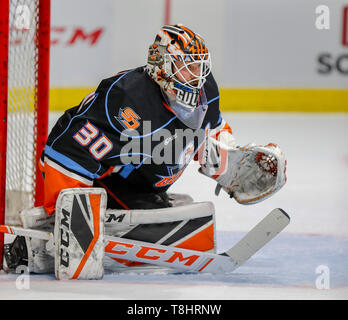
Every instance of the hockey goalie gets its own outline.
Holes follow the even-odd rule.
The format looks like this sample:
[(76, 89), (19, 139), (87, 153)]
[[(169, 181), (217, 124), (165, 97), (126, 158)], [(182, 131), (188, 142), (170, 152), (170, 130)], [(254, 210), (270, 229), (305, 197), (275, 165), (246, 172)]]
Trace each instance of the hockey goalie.
[[(53, 231), (54, 237), (51, 241), (20, 236), (5, 247), (5, 258), (8, 270), (14, 270), (19, 264), (26, 264), (32, 273), (49, 273), (55, 271), (58, 278), (74, 278), (97, 279), (103, 276), (103, 235), (110, 235), (132, 240), (206, 252), (215, 252), (215, 212), (212, 202), (196, 203), (189, 195), (168, 193), (169, 187), (180, 177), (190, 161), (199, 161), (200, 166), (199, 173), (216, 180), (218, 192), (221, 188), (233, 199), (244, 206), (265, 200), (279, 190), (286, 182), (286, 161), (283, 153), (276, 144), (257, 145), (252, 143), (241, 147), (235, 140), (230, 127), (224, 120), (219, 110), (219, 90), (211, 71), (211, 56), (202, 37), (185, 26), (179, 25), (167, 25), (162, 27), (149, 48), (146, 66), (120, 72), (109, 78), (102, 80), (96, 90), (85, 97), (79, 105), (67, 110), (59, 119), (51, 131), (41, 157), (40, 166), (44, 179), (44, 205), (21, 212), (21, 218), (24, 228)], [(140, 263), (126, 259), (114, 258), (114, 262), (130, 269)]]

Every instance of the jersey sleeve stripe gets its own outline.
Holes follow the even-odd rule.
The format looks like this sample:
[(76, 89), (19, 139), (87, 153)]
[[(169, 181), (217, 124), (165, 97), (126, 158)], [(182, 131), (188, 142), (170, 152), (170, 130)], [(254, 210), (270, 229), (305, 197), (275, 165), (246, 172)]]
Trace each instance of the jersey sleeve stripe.
[(94, 185), (93, 184), (93, 180), (86, 179), (86, 178), (79, 175), (64, 168), (58, 164), (46, 157), (45, 160), (45, 164), (43, 170), (44, 172), (45, 170), (47, 165), (64, 175), (72, 179), (79, 181), (84, 184), (90, 186)]
[(220, 112), (219, 114), (219, 118), (216, 124), (218, 126), (222, 121), (222, 116)]
[(209, 104), (213, 102), (218, 99), (219, 99), (219, 95), (217, 96), (214, 98), (213, 98), (206, 103)]
[(85, 97), (82, 101), (79, 108), (78, 107), (77, 113), (79, 113), (83, 107), (87, 104), (94, 98), (96, 93), (95, 92), (94, 90), (93, 92), (92, 92), (86, 96)]
[(45, 149), (44, 150), (45, 154), (56, 162), (60, 163), (61, 164), (65, 167), (74, 171), (86, 177), (94, 180), (100, 177), (100, 175), (93, 173), (90, 172), (73, 160), (62, 154), (54, 150), (50, 147), (46, 145)]

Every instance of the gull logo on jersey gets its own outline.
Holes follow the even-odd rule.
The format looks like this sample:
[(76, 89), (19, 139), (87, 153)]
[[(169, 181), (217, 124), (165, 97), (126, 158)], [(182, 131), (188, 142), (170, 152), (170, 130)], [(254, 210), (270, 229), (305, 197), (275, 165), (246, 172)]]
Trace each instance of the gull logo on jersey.
[(129, 107), (125, 107), (127, 108), (120, 108), (118, 116), (114, 116), (117, 121), (127, 130), (134, 130), (140, 126), (140, 122), (139, 121), (137, 121), (141, 119), (133, 109)]

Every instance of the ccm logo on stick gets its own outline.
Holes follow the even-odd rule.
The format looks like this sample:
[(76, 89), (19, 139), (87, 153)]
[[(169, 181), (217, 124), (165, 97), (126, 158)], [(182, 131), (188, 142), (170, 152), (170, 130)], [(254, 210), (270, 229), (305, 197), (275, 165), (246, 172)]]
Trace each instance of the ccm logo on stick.
[[(154, 248), (147, 246), (142, 245), (138, 247), (132, 244), (113, 241), (109, 240), (105, 248), (105, 252), (117, 255), (126, 255), (130, 250), (128, 249), (136, 248), (137, 250), (135, 256), (142, 259), (146, 259), (150, 261), (157, 260), (161, 260), (164, 254), (165, 254), (169, 251), (165, 249)], [(185, 258), (182, 253), (177, 251), (173, 251), (173, 252), (169, 259), (163, 261), (163, 262), (172, 263), (177, 260), (180, 262), (185, 262), (183, 265), (190, 266), (201, 256), (197, 255), (192, 255)]]

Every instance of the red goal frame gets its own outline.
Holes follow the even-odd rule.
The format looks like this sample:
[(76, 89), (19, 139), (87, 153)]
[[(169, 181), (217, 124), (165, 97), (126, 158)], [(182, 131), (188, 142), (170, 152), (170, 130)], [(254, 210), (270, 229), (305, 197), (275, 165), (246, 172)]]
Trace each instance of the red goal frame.
[[(48, 131), (49, 97), (49, 68), (50, 46), (50, 15), (51, 5), (50, 0), (38, 0), (38, 19), (36, 37), (37, 41), (36, 44), (38, 55), (37, 73), (36, 82), (36, 101), (35, 105), (36, 111), (36, 137), (33, 148), (36, 160), (35, 181), (35, 193), (34, 206), (40, 206), (43, 202), (43, 180), (38, 165), (41, 153), (46, 142)], [(5, 210), (6, 198), (6, 163), (7, 141), (7, 122), (8, 100), (8, 68), (9, 34), (10, 30), (9, 21), (9, 4), (11, 0), (0, 0), (0, 97), (0, 224), (4, 224), (6, 214)], [(0, 269), (2, 269), (2, 262), (4, 239), (4, 235), (0, 232)]]

